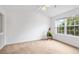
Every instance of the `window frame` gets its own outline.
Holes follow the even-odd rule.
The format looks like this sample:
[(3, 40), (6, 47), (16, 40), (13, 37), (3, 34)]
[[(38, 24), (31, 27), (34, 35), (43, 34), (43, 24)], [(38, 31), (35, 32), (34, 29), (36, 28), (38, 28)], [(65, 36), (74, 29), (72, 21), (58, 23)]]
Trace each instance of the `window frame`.
[[(76, 35), (75, 34), (75, 27), (78, 26), (79, 26), (79, 25), (76, 24), (76, 21), (74, 21), (74, 25), (67, 25), (68, 18), (63, 18), (65, 26), (64, 24), (64, 33), (58, 33), (57, 29), (58, 31), (57, 26), (55, 26), (56, 30), (56, 34), (57, 34), (61, 35), (59, 34), (63, 35), (67, 35), (73, 37), (78, 37), (79, 39), (79, 34), (78, 36)], [(74, 35), (68, 34), (67, 33), (67, 27), (71, 26), (69, 27), (73, 26), (74, 28)], [(57, 19), (55, 23), (55, 25), (57, 21), (61, 20), (62, 19)], [(79, 16), (78, 15), (78, 17), (79, 17)]]

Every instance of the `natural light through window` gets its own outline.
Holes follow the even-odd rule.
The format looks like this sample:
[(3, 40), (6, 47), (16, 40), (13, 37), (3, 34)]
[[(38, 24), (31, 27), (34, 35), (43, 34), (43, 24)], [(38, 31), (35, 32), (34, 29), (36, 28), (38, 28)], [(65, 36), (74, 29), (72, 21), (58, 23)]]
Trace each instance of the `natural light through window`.
[(68, 35), (79, 36), (79, 16), (75, 16), (73, 17), (69, 17), (61, 19), (56, 20), (55, 24), (56, 26), (56, 33), (67, 34)]

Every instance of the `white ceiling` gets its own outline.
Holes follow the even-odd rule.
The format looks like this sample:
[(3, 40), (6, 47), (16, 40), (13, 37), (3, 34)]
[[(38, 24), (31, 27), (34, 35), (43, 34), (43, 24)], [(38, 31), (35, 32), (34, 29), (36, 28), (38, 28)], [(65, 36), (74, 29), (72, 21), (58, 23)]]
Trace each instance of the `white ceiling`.
[[(4, 6), (0, 6), (1, 7), (5, 8), (5, 10), (11, 10), (9, 9), (16, 10), (20, 11), (23, 10), (26, 12), (26, 11), (31, 12), (32, 11), (33, 12), (37, 11), (41, 13), (42, 13), (48, 17), (53, 17), (59, 15), (63, 13), (71, 10), (79, 7), (79, 5), (56, 5), (56, 8), (55, 5), (50, 5), (50, 7), (48, 7), (48, 9), (44, 11), (39, 8), (44, 5), (2, 5)], [(18, 10), (18, 9), (19, 9), (20, 10)]]
[(49, 17), (53, 17), (61, 14), (71, 10), (79, 7), (79, 5), (56, 5), (56, 8), (54, 5), (50, 5), (50, 7), (46, 10), (45, 11), (41, 10), (42, 13)]

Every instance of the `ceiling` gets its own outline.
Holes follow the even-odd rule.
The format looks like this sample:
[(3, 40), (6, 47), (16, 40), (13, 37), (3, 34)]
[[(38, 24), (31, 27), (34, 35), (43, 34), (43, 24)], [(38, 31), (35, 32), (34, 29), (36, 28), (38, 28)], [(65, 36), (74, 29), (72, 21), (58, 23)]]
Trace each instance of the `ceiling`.
[[(17, 10), (17, 13), (19, 11), (23, 11), (22, 10), (26, 12), (26, 11), (31, 12), (32, 11), (33, 12), (37, 11), (47, 16), (48, 17), (53, 17), (61, 14), (71, 10), (79, 7), (79, 5), (49, 5), (49, 6), (45, 11), (39, 8), (43, 6), (44, 5), (2, 5), (4, 6), (0, 6), (1, 7), (5, 8), (4, 9), (9, 11), (10, 10)], [(18, 9), (19, 9), (20, 10), (18, 10)]]
[(49, 17), (53, 17), (61, 14), (71, 10), (79, 7), (79, 5), (49, 5), (51, 6), (46, 9), (48, 10), (42, 11), (44, 10), (40, 10), (42, 13)]

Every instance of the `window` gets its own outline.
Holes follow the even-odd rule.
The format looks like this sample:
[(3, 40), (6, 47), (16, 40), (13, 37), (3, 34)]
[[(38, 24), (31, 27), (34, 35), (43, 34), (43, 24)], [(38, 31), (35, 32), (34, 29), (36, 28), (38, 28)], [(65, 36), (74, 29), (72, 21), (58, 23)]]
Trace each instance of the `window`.
[(77, 36), (79, 36), (79, 16), (74, 16), (76, 17), (69, 17), (62, 19), (56, 20), (56, 30), (57, 28), (56, 32), (58, 33), (70, 35)]
[(57, 32), (60, 33), (64, 33), (64, 28), (65, 24), (63, 19), (60, 20), (55, 23), (57, 23), (56, 28), (57, 26)]
[(78, 15), (75, 19), (75, 35), (78, 36), (79, 36), (79, 17)]
[(74, 22), (75, 19), (73, 17), (69, 17), (68, 19), (67, 17), (67, 34), (75, 35), (73, 34), (75, 34), (74, 31), (75, 31), (74, 26), (75, 25)]

